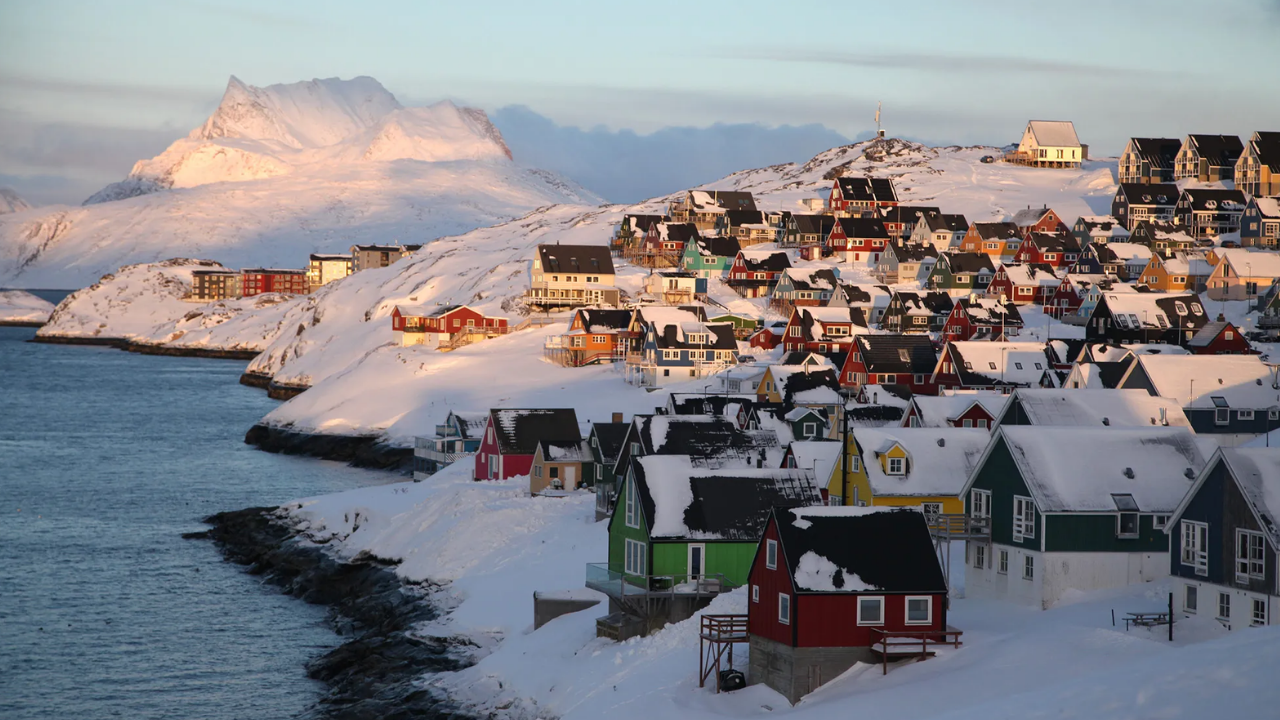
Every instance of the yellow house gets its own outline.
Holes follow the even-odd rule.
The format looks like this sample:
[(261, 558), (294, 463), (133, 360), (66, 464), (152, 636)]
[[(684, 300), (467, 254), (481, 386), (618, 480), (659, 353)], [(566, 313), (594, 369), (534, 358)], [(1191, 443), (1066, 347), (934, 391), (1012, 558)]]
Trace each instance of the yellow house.
[[(848, 448), (826, 482), (831, 504), (867, 506), (919, 506), (927, 512), (946, 514), (963, 514), (964, 508), (961, 493), (970, 473), (985, 450), (991, 436), (987, 430), (975, 428), (927, 428), (881, 427), (877, 428), (855, 428), (846, 440)], [(849, 457), (849, 470), (845, 472), (843, 459)]]

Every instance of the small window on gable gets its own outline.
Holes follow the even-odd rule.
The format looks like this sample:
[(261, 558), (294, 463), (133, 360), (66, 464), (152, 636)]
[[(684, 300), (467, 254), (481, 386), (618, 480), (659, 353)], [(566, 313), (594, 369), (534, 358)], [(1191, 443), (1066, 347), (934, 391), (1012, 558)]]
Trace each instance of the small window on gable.
[(990, 369), (995, 370), (997, 369), (997, 365), (994, 361), (990, 361), (989, 364)]

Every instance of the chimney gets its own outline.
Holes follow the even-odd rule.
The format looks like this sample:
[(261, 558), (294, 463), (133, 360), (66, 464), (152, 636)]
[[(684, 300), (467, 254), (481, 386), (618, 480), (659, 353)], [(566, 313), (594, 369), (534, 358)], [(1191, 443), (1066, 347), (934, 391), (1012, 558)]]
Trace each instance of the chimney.
[(1220, 313), (1219, 313), (1217, 317), (1217, 322), (1224, 322), (1225, 318), (1224, 314)]
[(1163, 426), (1168, 426), (1167, 413), (1167, 409), (1162, 406), (1159, 410), (1160, 424)]

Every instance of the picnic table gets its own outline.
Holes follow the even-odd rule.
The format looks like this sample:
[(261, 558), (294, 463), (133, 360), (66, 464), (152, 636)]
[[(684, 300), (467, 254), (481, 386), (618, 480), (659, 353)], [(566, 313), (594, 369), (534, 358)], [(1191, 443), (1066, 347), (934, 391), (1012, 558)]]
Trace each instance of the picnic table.
[(1152, 627), (1169, 623), (1170, 615), (1169, 611), (1155, 611), (1153, 612), (1128, 612), (1124, 619), (1126, 631), (1133, 627)]

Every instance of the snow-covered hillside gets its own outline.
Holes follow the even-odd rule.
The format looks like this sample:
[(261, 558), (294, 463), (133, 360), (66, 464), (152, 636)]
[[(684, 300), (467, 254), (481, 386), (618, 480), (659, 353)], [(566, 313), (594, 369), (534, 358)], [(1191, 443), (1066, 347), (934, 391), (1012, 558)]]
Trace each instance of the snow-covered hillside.
[(8, 214), (30, 209), (31, 206), (16, 193), (13, 189), (6, 187), (0, 187), (0, 215)]
[[(479, 662), (463, 671), (426, 676), (476, 716), (514, 718), (715, 719), (785, 715), (820, 720), (866, 716), (905, 719), (1074, 718), (1095, 720), (1212, 717), (1269, 718), (1280, 699), (1280, 688), (1273, 680), (1280, 653), (1280, 628), (1255, 628), (1229, 634), (1212, 618), (1179, 618), (1173, 644), (1164, 637), (1164, 628), (1123, 630), (1112, 625), (1111, 614), (1164, 608), (1169, 587), (1159, 582), (1088, 594), (1078, 593), (1061, 606), (1044, 612), (991, 600), (954, 598), (947, 621), (965, 632), (961, 649), (944, 649), (926, 663), (904, 662), (883, 675), (879, 666), (857, 665), (794, 706), (762, 684), (722, 695), (697, 686), (698, 618), (672, 625), (648, 637), (620, 643), (595, 638), (595, 619), (607, 613), (606, 604), (564, 616), (532, 630), (532, 593), (571, 590), (584, 595), (585, 563), (604, 561), (608, 549), (606, 523), (593, 522), (594, 499), (589, 493), (554, 499), (527, 496), (528, 478), (477, 484), (469, 478), (470, 463), (459, 463), (422, 482), (366, 488), (292, 503), (285, 507), (306, 535), (347, 560), (363, 553), (400, 562), (395, 571), (405, 579), (445, 584), (434, 597), (448, 613), (418, 630), (426, 635), (463, 635), (474, 641)], [(745, 589), (718, 598), (705, 613), (745, 613)], [(963, 587), (964, 548), (954, 547), (954, 583)], [(735, 650), (735, 666), (747, 667), (746, 647)]]
[(26, 292), (17, 290), (0, 291), (0, 325), (7, 324), (20, 324), (43, 323), (47, 321), (55, 306), (51, 303), (41, 298)]
[(484, 112), (443, 102), (426, 108), (405, 108), (372, 78), (319, 80), (257, 89), (232, 78), (221, 104), (206, 123), (156, 157), (138, 162), (128, 177), (94, 195), (82, 208), (48, 207), (13, 213), (0, 218), (0, 283), (30, 287), (73, 287), (85, 285), (122, 266), (180, 256), (214, 258), (230, 267), (260, 266), (303, 267), (310, 252), (343, 252), (353, 243), (418, 243), (511, 219), (538, 207), (560, 203), (596, 204), (600, 198), (551, 173), (519, 166)]

